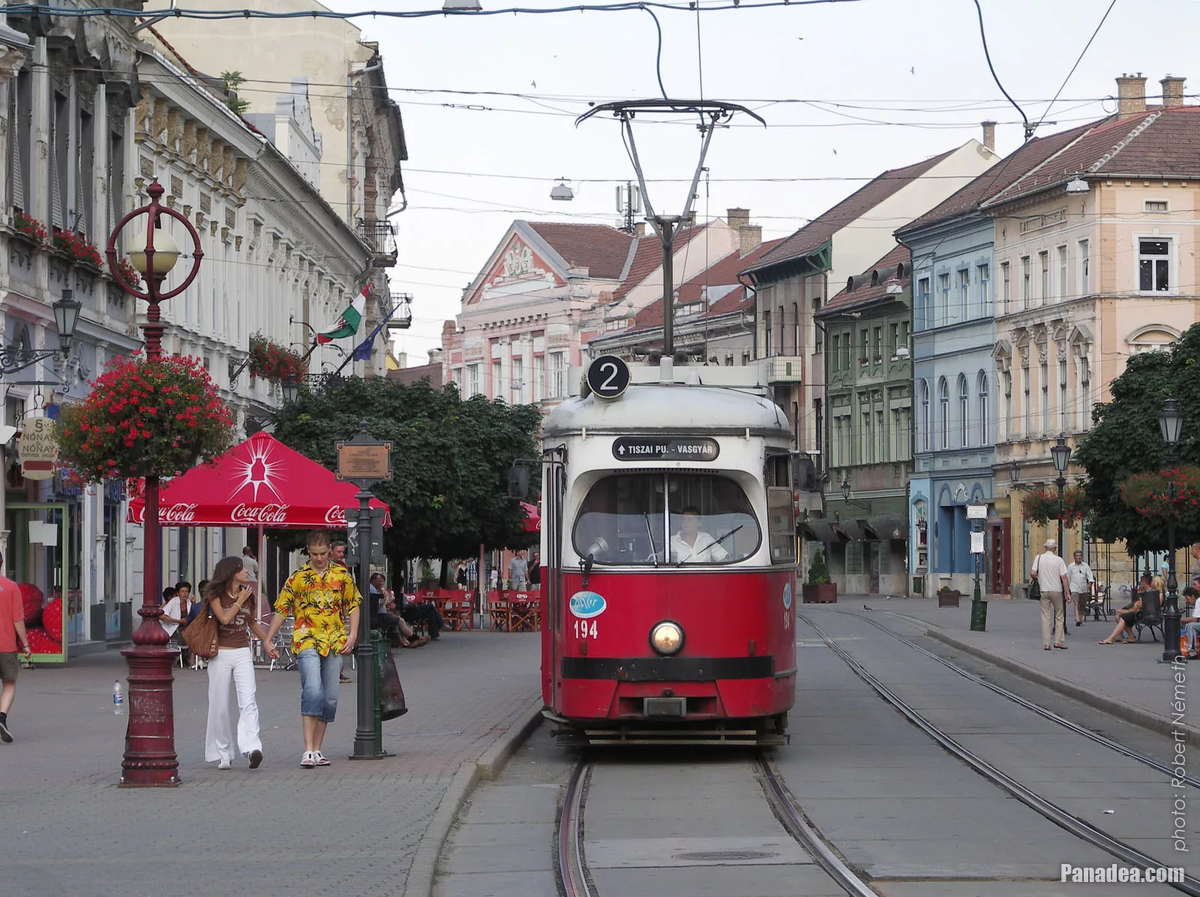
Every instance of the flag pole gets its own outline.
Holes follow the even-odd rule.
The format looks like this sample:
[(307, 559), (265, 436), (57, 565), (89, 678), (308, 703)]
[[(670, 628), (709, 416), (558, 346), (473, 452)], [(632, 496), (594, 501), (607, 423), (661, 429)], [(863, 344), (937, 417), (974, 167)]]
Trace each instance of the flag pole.
[[(360, 345), (368, 343), (372, 343), (374, 338), (384, 326), (394, 315), (400, 306), (398, 301), (389, 312), (376, 326), (369, 336)], [(355, 353), (358, 347), (347, 355), (347, 357), (334, 373), (339, 375), (345, 367), (355, 359)]]

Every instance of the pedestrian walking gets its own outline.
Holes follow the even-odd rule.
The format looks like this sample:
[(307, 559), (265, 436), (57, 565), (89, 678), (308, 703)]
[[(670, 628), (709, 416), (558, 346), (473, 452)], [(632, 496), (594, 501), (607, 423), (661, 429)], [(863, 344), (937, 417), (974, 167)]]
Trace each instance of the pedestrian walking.
[(510, 561), (509, 568), (509, 584), (511, 589), (522, 591), (528, 589), (528, 568), (524, 550), (518, 550)]
[(259, 578), (259, 566), (253, 550), (251, 546), (247, 545), (242, 549), (243, 564), (248, 576), (251, 583), (257, 582)]
[(1066, 650), (1065, 639), (1065, 617), (1064, 598), (1068, 590), (1067, 566), (1056, 553), (1057, 543), (1055, 539), (1047, 539), (1044, 546), (1046, 550), (1035, 559), (1031, 574), (1037, 577), (1041, 593), (1041, 612), (1042, 638), (1045, 650), (1051, 650), (1053, 628), (1053, 647)]
[(293, 650), (298, 661), (301, 683), (301, 708), (304, 748), (300, 765), (304, 768), (329, 766), (331, 762), (322, 754), (321, 749), (327, 726), (334, 720), (338, 701), (338, 682), (343, 656), (350, 654), (355, 645), (362, 598), (348, 570), (332, 563), (330, 538), (327, 532), (315, 531), (307, 539), (309, 561), (289, 576), (275, 604), (275, 614), (264, 642), (269, 644), (289, 615), (294, 617)]
[[(250, 646), (250, 633), (262, 640), (268, 656), (275, 658), (278, 652), (256, 621), (254, 592), (248, 585), (249, 578), (241, 558), (230, 556), (218, 562), (208, 583), (205, 599), (218, 624), (217, 653), (208, 663), (208, 712), (205, 749), (206, 762), (217, 761), (219, 770), (229, 770), (236, 752), (247, 757), (250, 770), (258, 768), (263, 758), (256, 693), (256, 682)], [(238, 718), (235, 736), (230, 705), (230, 683), (234, 686), (238, 708)]]
[[(31, 648), (24, 624), (24, 609), (20, 591), (16, 583), (0, 574), (0, 741), (10, 744), (14, 740), (8, 724), (8, 714), (14, 701), (19, 668), (17, 646), (19, 641), (27, 662), (31, 655)], [(3, 566), (3, 555), (0, 553), (0, 570)]]
[(1082, 626), (1084, 619), (1086, 607), (1095, 584), (1095, 577), (1090, 565), (1083, 561), (1083, 554), (1081, 550), (1075, 550), (1073, 554), (1073, 563), (1067, 566), (1067, 573), (1070, 595), (1075, 608), (1075, 626)]
[(528, 581), (531, 586), (540, 589), (541, 579), (541, 574), (540, 555), (538, 551), (533, 551), (531, 557), (528, 568)]

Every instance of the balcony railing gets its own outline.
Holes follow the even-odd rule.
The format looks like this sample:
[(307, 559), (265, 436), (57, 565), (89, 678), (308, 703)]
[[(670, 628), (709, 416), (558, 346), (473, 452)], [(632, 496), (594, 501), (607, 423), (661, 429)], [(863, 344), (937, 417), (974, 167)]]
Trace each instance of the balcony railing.
[(358, 234), (370, 248), (372, 253), (371, 263), (376, 267), (391, 267), (397, 264), (398, 252), (394, 231), (390, 223), (383, 221), (373, 221), (369, 222), (360, 220), (358, 226)]
[(779, 383), (802, 383), (803, 361), (802, 356), (791, 356), (781, 355), (768, 357), (768, 382), (772, 384)]

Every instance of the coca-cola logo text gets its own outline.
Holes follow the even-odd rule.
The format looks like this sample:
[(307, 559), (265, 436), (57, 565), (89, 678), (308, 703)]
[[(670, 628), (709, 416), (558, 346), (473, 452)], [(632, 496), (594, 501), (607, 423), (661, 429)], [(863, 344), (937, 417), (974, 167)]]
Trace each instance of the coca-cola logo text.
[(231, 515), (233, 522), (269, 525), (285, 524), (287, 519), (288, 504), (273, 503), (260, 506), (252, 506), (240, 503), (232, 509)]
[(161, 523), (170, 524), (184, 524), (194, 522), (197, 503), (176, 503), (168, 507), (160, 507), (159, 518)]
[(343, 527), (346, 525), (346, 521), (344, 509), (339, 506), (333, 506), (328, 508), (325, 514), (325, 522), (327, 525)]

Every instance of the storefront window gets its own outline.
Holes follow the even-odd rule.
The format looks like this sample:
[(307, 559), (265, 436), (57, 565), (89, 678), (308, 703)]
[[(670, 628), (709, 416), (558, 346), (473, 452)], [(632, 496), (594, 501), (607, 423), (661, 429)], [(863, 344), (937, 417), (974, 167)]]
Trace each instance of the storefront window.
[(742, 487), (729, 478), (713, 475), (645, 472), (607, 477), (594, 484), (584, 501), (573, 533), (575, 550), (582, 558), (590, 555), (596, 565), (651, 566), (736, 563), (755, 554), (761, 541), (761, 529)]
[(80, 640), (83, 629), (83, 609), (80, 603), (78, 588), (65, 590), (69, 531), (64, 524), (65, 504), (10, 504), (7, 508), (8, 543), (4, 555), (5, 575), (17, 583), (21, 592), (26, 624), (35, 659), (44, 662), (62, 662), (66, 659), (65, 644)]

